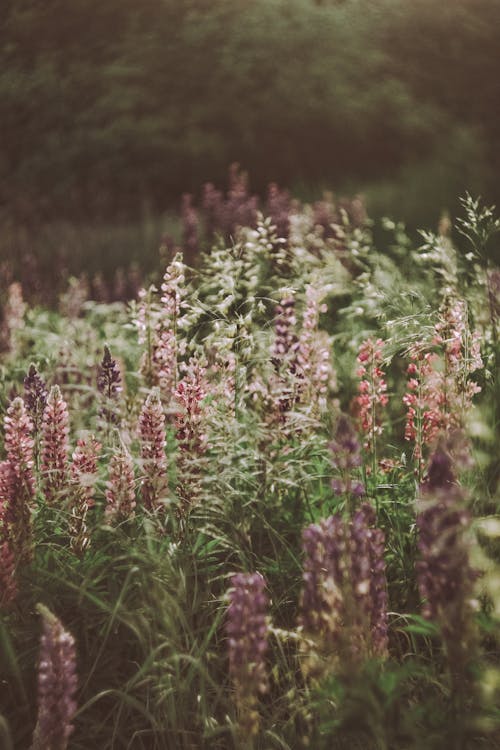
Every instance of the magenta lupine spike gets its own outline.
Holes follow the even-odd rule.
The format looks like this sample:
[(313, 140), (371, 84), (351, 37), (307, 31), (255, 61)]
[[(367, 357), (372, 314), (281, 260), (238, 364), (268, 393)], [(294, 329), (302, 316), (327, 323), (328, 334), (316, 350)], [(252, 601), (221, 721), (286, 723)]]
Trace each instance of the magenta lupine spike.
[(362, 463), (360, 451), (361, 447), (355, 431), (348, 417), (341, 415), (337, 422), (334, 439), (329, 445), (332, 455), (332, 465), (335, 470), (336, 475), (332, 481), (332, 489), (336, 495), (345, 495), (349, 497), (358, 498), (364, 494), (365, 490), (363, 483), (355, 475)]
[(8, 537), (16, 560), (25, 561), (31, 557), (31, 507), (35, 494), (33, 425), (27, 413), (23, 400), (17, 396), (8, 408), (4, 420), (6, 461), (2, 463), (0, 482), (1, 505), (6, 506), (6, 525), (8, 529)]
[(73, 721), (77, 707), (75, 696), (78, 684), (76, 672), (76, 654), (74, 637), (63, 626), (58, 618), (42, 605), (37, 605), (42, 617), (42, 631), (38, 672), (38, 717), (33, 739), (32, 750), (66, 750), (69, 738), (73, 730)]
[(46, 503), (50, 505), (63, 497), (68, 488), (69, 470), (68, 454), (69, 448), (69, 418), (67, 405), (62, 396), (59, 386), (55, 385), (51, 389), (47, 400), (42, 427), (41, 455), (40, 470), (43, 490)]
[(208, 448), (207, 425), (207, 416), (204, 401), (207, 394), (208, 386), (206, 379), (206, 369), (193, 359), (189, 362), (187, 372), (177, 387), (175, 395), (176, 411), (175, 419), (176, 435), (178, 446), (177, 468), (178, 476), (178, 490), (181, 500), (183, 513), (198, 500), (201, 492), (201, 474), (203, 459)]
[(166, 445), (165, 428), (165, 417), (157, 388), (148, 395), (142, 408), (139, 419), (139, 434), (141, 446), (142, 471), (143, 475), (141, 484), (142, 492), (142, 498), (144, 505), (149, 511), (156, 508), (167, 487), (167, 462), (165, 452)]
[(382, 408), (388, 404), (388, 398), (386, 394), (387, 388), (382, 368), (384, 343), (380, 338), (375, 341), (368, 339), (361, 344), (358, 356), (359, 366), (356, 373), (360, 379), (356, 401), (360, 426), (365, 436), (365, 447), (369, 452), (374, 452), (376, 438), (382, 434), (382, 427), (380, 413)]
[(108, 521), (116, 521), (125, 520), (133, 517), (136, 505), (135, 494), (135, 482), (133, 461), (129, 453), (123, 448), (122, 448), (112, 456), (109, 466), (109, 472), (105, 495), (106, 499), (106, 505), (105, 516)]
[(229, 664), (229, 673), (235, 689), (235, 701), (238, 713), (238, 724), (243, 734), (253, 736), (257, 733), (259, 728), (258, 697), (268, 691), (268, 679), (265, 662), (265, 657), (268, 647), (268, 630), (267, 613), (269, 600), (265, 590), (266, 584), (262, 575), (258, 573), (249, 574), (239, 573), (231, 578), (231, 588), (228, 595), (229, 601), (226, 624), (226, 631), (228, 638)]
[(78, 554), (82, 553), (90, 544), (90, 536), (86, 522), (89, 509), (94, 506), (94, 494), (97, 477), (97, 462), (102, 445), (91, 435), (79, 440), (73, 453), (70, 471), (71, 475), (69, 532), (71, 549)]

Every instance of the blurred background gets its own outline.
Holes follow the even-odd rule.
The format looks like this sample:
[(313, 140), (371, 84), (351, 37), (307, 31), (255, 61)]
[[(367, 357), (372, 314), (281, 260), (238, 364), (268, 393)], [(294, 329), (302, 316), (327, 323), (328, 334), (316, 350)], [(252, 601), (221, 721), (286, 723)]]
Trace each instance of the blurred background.
[(0, 14), (0, 251), (4, 278), (17, 275), (16, 265), (39, 273), (65, 267), (73, 273), (103, 271), (137, 262), (145, 269), (157, 262), (160, 239), (165, 234), (182, 241), (181, 195), (189, 191), (196, 206), (207, 180), (225, 190), (229, 165), (236, 161), (249, 173), (250, 190), (264, 197), (272, 181), (303, 201), (318, 199), (326, 189), (340, 196), (362, 194), (370, 217), (389, 215), (406, 221), (410, 229), (419, 226), (435, 227), (443, 210), (455, 213), (458, 199), (467, 190), (491, 203), (500, 203), (500, 43), (500, 0), (290, 0), (73, 0), (2, 0)]

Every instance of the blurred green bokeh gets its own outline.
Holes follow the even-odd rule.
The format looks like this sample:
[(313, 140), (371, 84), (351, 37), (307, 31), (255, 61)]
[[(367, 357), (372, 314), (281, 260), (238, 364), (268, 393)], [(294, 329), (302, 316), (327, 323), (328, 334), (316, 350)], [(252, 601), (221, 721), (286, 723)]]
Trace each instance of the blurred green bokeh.
[(263, 192), (271, 179), (306, 196), (328, 188), (340, 192), (364, 192), (371, 214), (390, 213), (415, 225), (435, 222), (443, 208), (454, 212), (456, 198), (466, 190), (482, 194), (486, 201), (499, 203), (500, 132), (500, 3), (496, 0), (455, 0), (450, 4), (429, 0), (129, 0), (2, 0), (0, 31), (0, 220), (36, 234), (40, 226), (55, 221), (132, 224), (176, 207), (183, 191), (197, 192), (207, 179), (224, 187), (228, 165), (235, 160), (249, 170), (252, 189)]

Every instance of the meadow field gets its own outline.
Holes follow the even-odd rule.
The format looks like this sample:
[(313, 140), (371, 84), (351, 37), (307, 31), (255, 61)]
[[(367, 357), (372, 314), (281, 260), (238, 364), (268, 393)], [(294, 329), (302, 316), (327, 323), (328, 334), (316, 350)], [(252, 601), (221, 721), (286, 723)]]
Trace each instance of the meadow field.
[(40, 279), (30, 289), (4, 267), (0, 304), (0, 746), (6, 750), (302, 750), (459, 750), (500, 747), (500, 271), (497, 248), (500, 219), (492, 206), (465, 194), (456, 217), (443, 216), (437, 229), (421, 231), (417, 242), (397, 220), (370, 221), (359, 199), (302, 204), (273, 186), (264, 205), (254, 204), (237, 176), (226, 196), (208, 186), (198, 213), (186, 198), (183, 208), (183, 248), (165, 240), (155, 274), (140, 268), (122, 273), (112, 290), (82, 277)]

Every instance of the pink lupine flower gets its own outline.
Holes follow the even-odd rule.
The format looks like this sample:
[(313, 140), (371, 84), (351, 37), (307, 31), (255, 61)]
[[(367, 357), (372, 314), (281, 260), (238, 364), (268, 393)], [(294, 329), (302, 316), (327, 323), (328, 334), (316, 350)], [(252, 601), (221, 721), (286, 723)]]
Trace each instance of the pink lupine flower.
[(480, 336), (476, 333), (471, 333), (468, 326), (466, 304), (460, 300), (450, 300), (441, 309), (439, 320), (435, 327), (433, 342), (439, 352), (426, 351), (423, 346), (413, 346), (409, 353), (412, 360), (408, 368), (408, 390), (403, 399), (407, 409), (405, 439), (415, 442), (414, 456), (418, 463), (418, 474), (421, 479), (424, 462), (423, 447), (434, 442), (439, 434), (462, 428), (465, 417), (472, 405), (473, 398), (481, 389), (471, 378), (471, 374), (483, 366), (480, 349)]
[(105, 516), (108, 521), (125, 520), (133, 517), (136, 505), (135, 494), (135, 483), (133, 462), (131, 457), (124, 447), (122, 448), (112, 456), (109, 466), (109, 472), (105, 495), (106, 499), (106, 505)]
[(177, 383), (178, 375), (178, 347), (175, 335), (172, 330), (163, 330), (155, 333), (155, 340), (152, 351), (151, 370), (151, 381), (152, 385), (157, 386), (159, 390), (163, 404), (168, 407)]
[(59, 386), (55, 385), (51, 389), (47, 401), (42, 426), (41, 454), (40, 471), (45, 500), (50, 505), (63, 496), (68, 487), (69, 467), (68, 457), (69, 445), (69, 418), (67, 405), (62, 396)]
[(365, 436), (365, 447), (370, 453), (374, 451), (376, 438), (382, 434), (383, 428), (381, 423), (380, 410), (388, 404), (387, 387), (382, 368), (384, 343), (380, 338), (373, 342), (371, 338), (361, 344), (358, 356), (359, 366), (357, 370), (357, 375), (360, 379), (358, 387), (358, 395), (355, 401), (357, 409), (360, 427)]
[(331, 361), (331, 342), (326, 332), (318, 330), (319, 316), (328, 309), (322, 301), (324, 292), (310, 284), (306, 289), (306, 306), (296, 348), (297, 372), (300, 379), (299, 390), (299, 398), (305, 403), (311, 404), (312, 408), (319, 408), (322, 412), (326, 407), (329, 391), (335, 387), (336, 376)]
[(27, 561), (31, 556), (31, 506), (35, 495), (33, 426), (22, 399), (17, 396), (8, 408), (4, 421), (6, 461), (0, 463), (0, 504), (2, 516), (7, 530), (6, 534), (16, 560)]
[(141, 453), (143, 477), (141, 482), (143, 503), (147, 510), (152, 510), (156, 508), (167, 487), (167, 464), (165, 452), (166, 445), (165, 430), (165, 417), (157, 388), (148, 395), (142, 408), (139, 419), (139, 434), (141, 446)]
[(33, 739), (32, 750), (66, 750), (69, 738), (73, 730), (73, 720), (77, 707), (75, 696), (77, 687), (75, 643), (72, 635), (64, 629), (59, 619), (42, 605), (38, 605), (43, 623), (38, 671), (38, 717)]
[(178, 447), (177, 469), (178, 473), (178, 490), (181, 500), (183, 514), (199, 498), (201, 491), (201, 471), (203, 460), (208, 447), (207, 426), (207, 416), (204, 402), (208, 389), (208, 384), (206, 380), (206, 369), (198, 362), (193, 359), (188, 363), (188, 371), (179, 383), (175, 394), (176, 412), (175, 419), (176, 435)]
[(175, 336), (177, 332), (177, 322), (181, 314), (183, 299), (186, 293), (185, 288), (185, 268), (182, 253), (177, 253), (172, 261), (166, 269), (161, 286), (161, 302), (163, 306), (161, 314), (161, 328), (171, 328)]
[(275, 311), (275, 335), (271, 351), (271, 360), (276, 371), (280, 372), (284, 366), (292, 373), (296, 373), (297, 363), (296, 358), (298, 339), (296, 332), (296, 326), (297, 322), (295, 312), (295, 301), (292, 295), (281, 300)]
[(70, 519), (69, 523), (70, 545), (73, 551), (78, 554), (82, 553), (90, 544), (90, 536), (87, 526), (87, 516), (89, 509), (94, 506), (94, 494), (97, 477), (97, 461), (102, 445), (92, 435), (78, 440), (77, 447), (73, 453), (70, 471), (71, 475), (70, 508)]
[(265, 580), (260, 573), (249, 574), (239, 573), (232, 577), (227, 614), (226, 631), (228, 636), (229, 658), (229, 673), (235, 689), (235, 701), (238, 712), (238, 722), (240, 730), (246, 737), (256, 735), (259, 729), (258, 696), (268, 691), (268, 680), (265, 662), (265, 655), (268, 647), (267, 640), (268, 627), (267, 620), (268, 597), (265, 592)]

